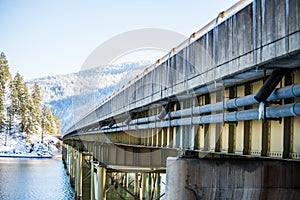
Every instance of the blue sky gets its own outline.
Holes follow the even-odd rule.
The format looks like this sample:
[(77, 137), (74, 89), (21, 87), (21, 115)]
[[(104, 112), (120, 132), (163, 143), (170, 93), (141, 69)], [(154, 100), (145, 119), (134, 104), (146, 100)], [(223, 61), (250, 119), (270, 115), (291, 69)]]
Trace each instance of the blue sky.
[(239, 0), (188, 0), (184, 1), (170, 0), (153, 0), (149, 1), (135, 0), (120, 1), (112, 0), (108, 1), (96, 0), (4, 0), (0, 0), (0, 51), (4, 52), (8, 59), (11, 72), (14, 73), (18, 71), (27, 79), (41, 77), (56, 74), (64, 74), (79, 71), (81, 66), (90, 53), (102, 43), (114, 36), (127, 31), (144, 28), (158, 28), (171, 30), (187, 36), (201, 28), (217, 16), (219, 12), (228, 9)]

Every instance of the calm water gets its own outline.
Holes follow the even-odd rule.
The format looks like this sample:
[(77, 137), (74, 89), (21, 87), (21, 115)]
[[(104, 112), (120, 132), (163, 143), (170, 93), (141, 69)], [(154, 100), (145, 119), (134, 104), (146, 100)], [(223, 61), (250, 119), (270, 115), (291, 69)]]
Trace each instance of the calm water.
[(61, 160), (49, 159), (32, 159), (0, 158), (0, 200), (10, 200), (14, 199), (19, 200), (41, 200), (48, 199), (52, 200), (69, 199), (73, 199), (73, 191), (69, 183), (69, 180), (67, 176)]

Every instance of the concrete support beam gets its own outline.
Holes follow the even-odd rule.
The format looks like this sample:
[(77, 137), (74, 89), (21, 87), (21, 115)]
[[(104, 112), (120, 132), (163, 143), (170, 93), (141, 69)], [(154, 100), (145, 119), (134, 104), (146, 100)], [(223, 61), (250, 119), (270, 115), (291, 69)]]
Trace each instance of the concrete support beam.
[[(211, 139), (210, 135), (209, 124), (205, 124), (204, 127), (204, 149), (205, 151), (209, 151), (211, 149), (210, 142), (210, 137)], [(204, 97), (204, 104), (210, 104), (210, 96), (209, 94), (205, 94)]]
[[(283, 158), (290, 158), (293, 156), (291, 155), (293, 142), (292, 143), (293, 127), (292, 128), (293, 121), (293, 117), (285, 117), (283, 121)], [(285, 86), (292, 85), (293, 83), (293, 78), (292, 74), (287, 74), (285, 77), (284, 84)], [(283, 104), (287, 104), (292, 103), (293, 99), (285, 99)]]
[[(221, 152), (222, 148), (222, 125), (224, 124), (219, 123), (215, 125), (215, 142), (216, 140), (215, 147), (215, 152)], [(216, 94), (216, 102), (220, 102), (224, 101), (224, 95), (222, 91), (217, 91)], [(225, 110), (224, 110), (221, 112), (219, 113), (225, 112)]]
[[(244, 141), (243, 154), (246, 155), (250, 155), (251, 149), (251, 132), (252, 122), (250, 121), (244, 121)], [(244, 96), (252, 94), (252, 84), (250, 83), (246, 83), (244, 86)], [(245, 106), (244, 109), (252, 109), (252, 106)]]
[(261, 156), (268, 156), (270, 151), (270, 136), (271, 122), (269, 121), (262, 121), (262, 145)]
[[(232, 123), (230, 124), (229, 125), (229, 136), (228, 143), (229, 141), (228, 146), (228, 153), (235, 153), (236, 147), (236, 124)], [(229, 99), (235, 99), (237, 96), (237, 89), (234, 85), (234, 87), (229, 88)], [(233, 111), (236, 111), (236, 109), (233, 109)]]
[(228, 148), (228, 153), (235, 153), (235, 149), (236, 133), (236, 124), (229, 124), (229, 136), (228, 143), (229, 141)]
[(216, 124), (215, 129), (215, 137), (216, 139), (215, 152), (221, 152), (222, 146), (222, 125), (223, 124), (220, 123)]

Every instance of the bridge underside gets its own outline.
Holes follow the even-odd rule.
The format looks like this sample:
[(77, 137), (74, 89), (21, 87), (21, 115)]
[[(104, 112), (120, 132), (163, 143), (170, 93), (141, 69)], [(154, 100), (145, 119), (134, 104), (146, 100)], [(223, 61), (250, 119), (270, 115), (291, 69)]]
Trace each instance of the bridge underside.
[(65, 142), (64, 143), (70, 146), (73, 146), (75, 150), (77, 150), (88, 153), (92, 156), (94, 160), (104, 164), (109, 171), (113, 171), (140, 172), (161, 172), (165, 173), (166, 169), (166, 163), (167, 157), (173, 156), (173, 157), (178, 155), (178, 150), (170, 148), (142, 147), (131, 145), (119, 145), (111, 143), (92, 141), (86, 141), (83, 139), (79, 139), (81, 140), (76, 140)]

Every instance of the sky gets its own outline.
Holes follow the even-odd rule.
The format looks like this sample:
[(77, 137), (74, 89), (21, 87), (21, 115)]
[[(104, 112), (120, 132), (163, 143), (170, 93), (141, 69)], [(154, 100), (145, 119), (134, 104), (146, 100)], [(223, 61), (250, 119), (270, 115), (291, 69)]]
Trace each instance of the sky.
[[(128, 31), (147, 28), (164, 29), (173, 31), (181, 34), (187, 36), (198, 30), (218, 16), (221, 11), (226, 10), (239, 1), (237, 0), (187, 0), (183, 1), (175, 0), (153, 0), (149, 1), (143, 0), (111, 0), (109, 1), (97, 0), (0, 0), (0, 51), (6, 54), (12, 74), (19, 72), (24, 76), (25, 80), (59, 74), (65, 74), (79, 71), (87, 58), (98, 46), (109, 40), (113, 37)], [(147, 60), (164, 54), (161, 52), (152, 52), (135, 56), (139, 59)]]

